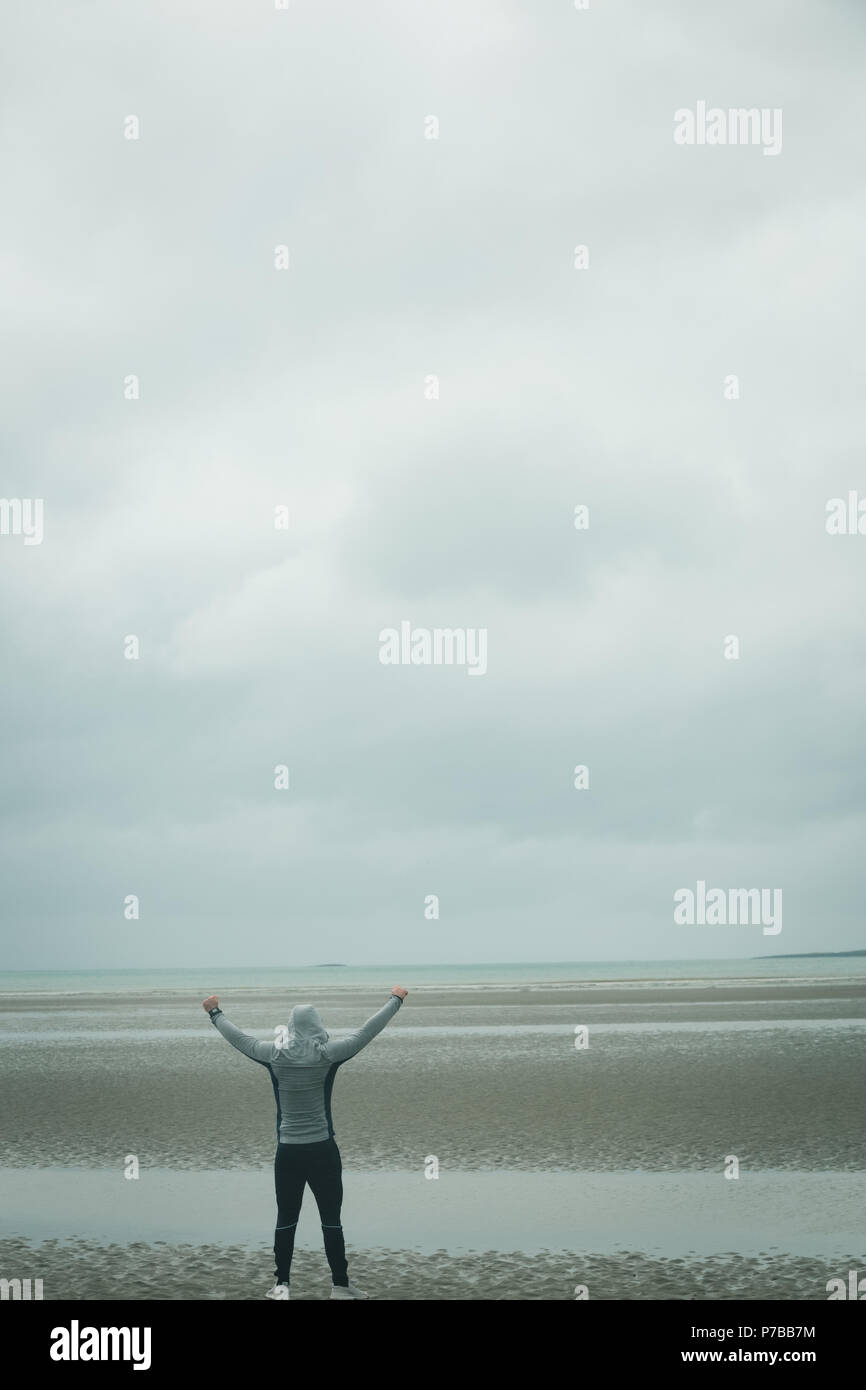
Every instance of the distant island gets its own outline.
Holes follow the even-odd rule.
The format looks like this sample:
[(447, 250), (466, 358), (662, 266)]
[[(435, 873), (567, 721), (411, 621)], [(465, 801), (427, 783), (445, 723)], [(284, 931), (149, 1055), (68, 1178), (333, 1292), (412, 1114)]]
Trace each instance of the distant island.
[(837, 958), (846, 957), (859, 957), (866, 956), (866, 950), (852, 950), (854, 951), (832, 952), (794, 953), (778, 955), (766, 955), (757, 957), (754, 959), (785, 959), (808, 958), (818, 958), (833, 957)]
[(345, 963), (335, 962), (328, 962), (324, 963), (319, 963), (315, 968), (347, 968)]

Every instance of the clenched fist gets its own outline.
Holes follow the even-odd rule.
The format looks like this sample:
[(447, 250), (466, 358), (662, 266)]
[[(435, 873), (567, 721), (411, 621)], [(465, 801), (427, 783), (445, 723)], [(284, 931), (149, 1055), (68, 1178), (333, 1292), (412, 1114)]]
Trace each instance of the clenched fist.
[(216, 995), (212, 995), (203, 1001), (202, 1006), (206, 1013), (212, 1009), (218, 1007), (218, 998)]

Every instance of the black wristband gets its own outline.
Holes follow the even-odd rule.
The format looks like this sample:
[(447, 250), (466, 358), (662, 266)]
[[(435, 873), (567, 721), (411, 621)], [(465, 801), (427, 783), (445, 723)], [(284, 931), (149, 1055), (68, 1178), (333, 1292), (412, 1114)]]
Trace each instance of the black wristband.
[(216, 1016), (222, 1013), (222, 1010), (218, 1006), (208, 1011), (209, 1016), (212, 1022)]

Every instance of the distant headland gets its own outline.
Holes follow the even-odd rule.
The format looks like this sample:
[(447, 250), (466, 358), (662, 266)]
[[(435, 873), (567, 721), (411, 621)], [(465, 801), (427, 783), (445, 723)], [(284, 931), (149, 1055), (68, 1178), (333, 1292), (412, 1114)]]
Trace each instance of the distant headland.
[(765, 955), (754, 958), (759, 960), (770, 959), (824, 958), (861, 957), (866, 956), (866, 950), (852, 950), (854, 951), (797, 953)]

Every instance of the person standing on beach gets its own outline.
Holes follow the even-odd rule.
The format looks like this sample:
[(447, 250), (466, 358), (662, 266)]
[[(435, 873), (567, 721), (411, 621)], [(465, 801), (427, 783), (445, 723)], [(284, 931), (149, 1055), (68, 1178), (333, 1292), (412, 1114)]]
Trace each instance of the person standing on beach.
[(341, 1041), (331, 1041), (316, 1008), (308, 1004), (293, 1007), (286, 1045), (257, 1041), (226, 1020), (215, 994), (204, 1000), (202, 1005), (216, 1028), (236, 1049), (268, 1069), (276, 1102), (278, 1142), (274, 1165), (277, 1209), (275, 1240), (275, 1286), (265, 1295), (273, 1299), (288, 1300), (294, 1240), (305, 1187), (309, 1183), (319, 1210), (325, 1249), (333, 1280), (331, 1299), (361, 1299), (370, 1297), (349, 1282), (341, 1217), (343, 1192), (341, 1155), (335, 1141), (331, 1112), (331, 1095), (337, 1067), (359, 1053), (393, 1018), (409, 991), (395, 986), (387, 1003), (353, 1034)]

